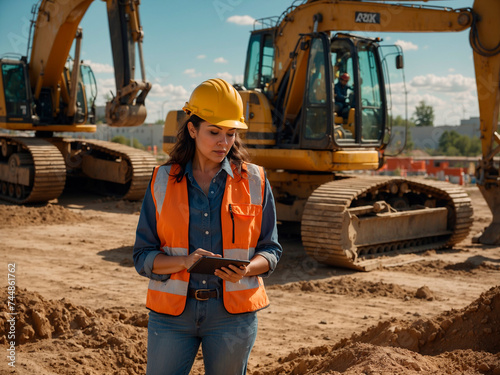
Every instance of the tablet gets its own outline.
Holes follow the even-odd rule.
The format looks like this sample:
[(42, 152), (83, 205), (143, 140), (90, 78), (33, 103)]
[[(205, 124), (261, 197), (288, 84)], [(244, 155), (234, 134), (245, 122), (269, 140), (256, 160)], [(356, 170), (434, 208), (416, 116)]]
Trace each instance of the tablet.
[(215, 270), (223, 267), (227, 267), (232, 264), (238, 267), (241, 265), (246, 265), (250, 263), (250, 260), (245, 260), (225, 258), (213, 257), (207, 256), (203, 256), (188, 269), (187, 272), (193, 273), (210, 274), (214, 274)]

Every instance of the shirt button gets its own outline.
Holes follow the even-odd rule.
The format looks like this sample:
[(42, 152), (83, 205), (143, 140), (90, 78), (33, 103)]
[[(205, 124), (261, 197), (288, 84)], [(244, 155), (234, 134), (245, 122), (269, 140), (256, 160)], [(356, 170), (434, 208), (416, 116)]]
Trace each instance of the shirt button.
[(207, 217), (208, 215), (208, 213), (204, 213), (204, 216)]
[(210, 191), (211, 194), (214, 194), (214, 191)]
[(206, 284), (207, 283), (205, 279), (204, 281), (203, 279), (202, 284)]
[(206, 233), (204, 234), (209, 235), (209, 231), (208, 230), (204, 232)]
[(214, 179), (211, 181), (214, 183), (217, 181)]

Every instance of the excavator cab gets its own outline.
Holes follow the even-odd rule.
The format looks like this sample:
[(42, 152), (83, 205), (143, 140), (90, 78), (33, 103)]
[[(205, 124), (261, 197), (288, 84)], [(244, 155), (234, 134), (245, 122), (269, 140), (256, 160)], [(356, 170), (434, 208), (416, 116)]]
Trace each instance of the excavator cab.
[[(310, 48), (302, 109), (298, 122), (300, 136), (298, 140), (300, 148), (317, 149), (360, 147), (370, 147), (381, 148), (389, 141), (385, 135), (389, 130), (387, 126), (390, 108), (390, 91), (386, 92), (388, 76), (384, 78), (384, 72), (388, 71), (387, 61), (381, 53), (381, 48), (376, 40), (343, 34), (338, 34), (331, 38), (325, 32), (311, 37), (309, 42)], [(400, 49), (396, 55), (400, 56), (394, 60), (400, 62), (393, 68), (402, 68), (402, 55)]]
[(76, 94), (76, 102), (77, 110), (74, 115), (69, 118), (65, 115), (65, 108), (70, 88), (72, 64), (68, 64), (64, 70), (64, 78), (55, 90), (48, 88), (42, 88), (36, 98), (32, 93), (32, 89), (29, 78), (28, 66), (23, 58), (18, 60), (3, 58), (0, 62), (0, 115), (7, 124), (23, 123), (42, 126), (46, 124), (58, 123), (63, 124), (71, 123), (82, 124), (88, 123), (95, 124), (95, 102), (97, 95), (97, 86), (94, 74), (90, 66), (83, 63), (79, 64), (80, 75), (78, 79)]
[[(363, 37), (342, 33), (331, 36), (328, 32), (301, 34), (291, 55), (292, 59), (290, 67), (279, 84), (273, 76), (274, 47), (272, 30), (255, 30), (251, 36), (248, 49), (244, 81), (244, 86), (248, 91), (241, 92), (243, 100), (247, 103), (249, 130), (246, 135), (247, 145), (260, 147), (267, 145), (282, 148), (313, 150), (335, 150), (361, 147), (383, 149), (389, 140), (390, 127), (388, 123), (391, 107), (390, 93), (388, 89), (389, 77), (402, 67), (402, 50), (396, 46), (380, 46), (377, 39)], [(265, 96), (272, 105), (272, 117), (256, 118), (266, 111), (251, 110), (267, 100), (259, 96)], [(390, 48), (390, 55), (396, 55), (396, 59), (386, 59), (385, 48)], [(342, 77), (349, 77), (344, 83)]]
[(7, 122), (26, 122), (30, 121), (31, 113), (29, 102), (29, 91), (26, 84), (28, 80), (27, 70), (25, 61), (19, 60), (5, 59), (0, 59), (0, 68), (1, 72), (0, 79), (0, 116), (4, 118)]

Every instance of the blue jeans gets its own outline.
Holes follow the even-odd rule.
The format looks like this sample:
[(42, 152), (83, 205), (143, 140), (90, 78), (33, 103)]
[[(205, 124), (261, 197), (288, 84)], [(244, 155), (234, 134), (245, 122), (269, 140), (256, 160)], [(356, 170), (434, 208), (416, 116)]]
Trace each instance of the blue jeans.
[(229, 375), (246, 374), (247, 364), (250, 353), (255, 341), (257, 332), (257, 316), (255, 312), (235, 315), (228, 313), (224, 308), (222, 298), (214, 298), (204, 301), (199, 301), (193, 298), (188, 298), (184, 312), (178, 317), (153, 312), (149, 312), (148, 335), (148, 352), (147, 375), (189, 374), (199, 347), (201, 343), (206, 375)]

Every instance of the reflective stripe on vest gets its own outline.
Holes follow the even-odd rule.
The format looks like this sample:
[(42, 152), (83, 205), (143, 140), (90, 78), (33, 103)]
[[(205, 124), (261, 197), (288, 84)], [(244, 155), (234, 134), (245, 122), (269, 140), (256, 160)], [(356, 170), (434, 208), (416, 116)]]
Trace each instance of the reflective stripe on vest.
[[(260, 232), (262, 217), (262, 207), (265, 184), (264, 170), (256, 165), (245, 163), (248, 173), (243, 172), (243, 179), (232, 165), (234, 177), (227, 176), (226, 186), (221, 208), (221, 215), (223, 246), (223, 253), (225, 258), (251, 259), (254, 255)], [(186, 177), (178, 183), (173, 176), (178, 170), (179, 166), (158, 166), (153, 175), (151, 190), (156, 207), (157, 229), (163, 251), (169, 255), (187, 255), (189, 247), (189, 206)], [(147, 307), (157, 312), (173, 315), (180, 315), (184, 309), (190, 275), (185, 270), (170, 275), (169, 279), (164, 282), (151, 280), (148, 290)], [(227, 312), (235, 314), (253, 311), (266, 307), (269, 303), (261, 277), (244, 277), (239, 283), (224, 282), (223, 294), (224, 304)]]
[[(187, 256), (189, 251), (188, 225), (179, 227), (178, 223), (184, 221), (188, 223), (189, 219), (187, 187), (185, 179), (178, 184), (173, 176), (178, 169), (177, 165), (174, 170), (170, 166), (160, 166), (155, 168), (151, 184), (151, 189), (156, 209), (157, 233), (161, 243), (161, 251), (170, 256)], [(171, 315), (179, 315), (183, 312), (186, 300), (190, 273), (184, 270), (173, 274), (165, 281), (150, 280), (147, 297), (146, 306), (154, 311)], [(169, 188), (176, 185), (184, 185), (184, 189)], [(172, 176), (169, 175), (172, 169)]]

